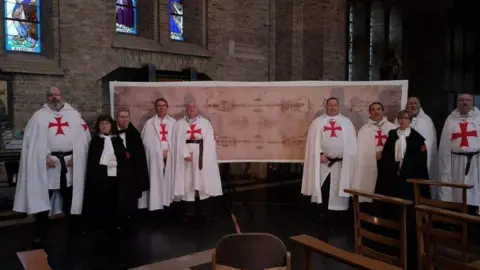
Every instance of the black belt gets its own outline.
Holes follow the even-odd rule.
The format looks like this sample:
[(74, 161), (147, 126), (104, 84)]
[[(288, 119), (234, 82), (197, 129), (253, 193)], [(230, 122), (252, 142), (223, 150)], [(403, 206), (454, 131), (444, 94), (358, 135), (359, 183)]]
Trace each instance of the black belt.
[(472, 157), (479, 153), (480, 153), (480, 151), (477, 151), (475, 152), (462, 153), (458, 152), (453, 152), (451, 153), (457, 155), (466, 156), (467, 158), (467, 163), (465, 169), (465, 175), (468, 175), (470, 169)]
[(186, 143), (189, 144), (199, 144), (199, 170), (202, 170), (203, 168), (203, 139), (199, 139), (197, 140), (186, 140)]
[(327, 158), (329, 162), (327, 166), (330, 167), (334, 165), (335, 163), (340, 162), (344, 159), (340, 158), (331, 158), (327, 157)]
[(60, 188), (61, 190), (65, 190), (67, 187), (67, 181), (66, 177), (68, 170), (65, 161), (64, 157), (67, 156), (74, 154), (73, 153), (73, 151), (68, 151), (70, 152), (52, 152), (51, 155), (57, 157), (60, 161), (61, 168), (60, 175)]

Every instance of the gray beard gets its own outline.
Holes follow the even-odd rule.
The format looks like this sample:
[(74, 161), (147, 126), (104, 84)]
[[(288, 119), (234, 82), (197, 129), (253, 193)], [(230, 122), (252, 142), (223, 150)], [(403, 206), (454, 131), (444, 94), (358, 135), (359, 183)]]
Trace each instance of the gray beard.
[(55, 101), (53, 102), (47, 102), (47, 104), (52, 110), (56, 111), (60, 111), (63, 107), (65, 103), (62, 101)]

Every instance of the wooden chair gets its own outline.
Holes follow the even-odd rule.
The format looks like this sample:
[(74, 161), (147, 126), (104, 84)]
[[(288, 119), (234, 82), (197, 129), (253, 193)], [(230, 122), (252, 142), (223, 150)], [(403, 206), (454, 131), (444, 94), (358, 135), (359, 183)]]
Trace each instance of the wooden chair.
[[(473, 185), (456, 184), (443, 182), (419, 179), (408, 179), (407, 182), (414, 184), (415, 201), (415, 205), (425, 205), (437, 208), (459, 212), (467, 214), (468, 210), (467, 199), (467, 190), (473, 188)], [(452, 188), (461, 189), (462, 191), (462, 202), (450, 202), (427, 198), (421, 195), (420, 190), (421, 185)], [(452, 236), (454, 233), (456, 238), (460, 238), (464, 244), (467, 244), (468, 238), (467, 239), (468, 231), (468, 223), (455, 221), (456, 220), (447, 219), (440, 215), (431, 216), (430, 220), (433, 224), (432, 226), (436, 225), (440, 223), (452, 229), (448, 231)], [(421, 228), (426, 222), (426, 215), (422, 212), (416, 211), (417, 233), (418, 255), (418, 265), (419, 269), (423, 269), (425, 266), (425, 258), (426, 254), (425, 247), (425, 240), (422, 233)], [(445, 250), (446, 253), (451, 251)]]
[(289, 238), (295, 243), (300, 245), (305, 248), (306, 262), (306, 270), (312, 270), (316, 269), (311, 256), (312, 253), (317, 253), (351, 266), (362, 269), (375, 270), (381, 269), (384, 270), (401, 270), (401, 268), (381, 261), (366, 257), (338, 248), (313, 237), (308, 235), (299, 235)]
[[(480, 217), (424, 205), (415, 206), (416, 212), (421, 213), (424, 217), (426, 222), (420, 223), (420, 229), (425, 240), (425, 265), (427, 270), (438, 269), (452, 269), (459, 270), (463, 269), (467, 270), (480, 269), (480, 246), (470, 245), (454, 234), (450, 231), (433, 227), (432, 225), (436, 218), (442, 218), (442, 220), (449, 220), (452, 222), (458, 222), (466, 224), (471, 223), (480, 224)], [(444, 253), (444, 249), (451, 249), (453, 252)]]
[[(353, 198), (355, 234), (355, 247), (358, 254), (385, 262), (399, 267), (402, 269), (407, 269), (407, 229), (406, 225), (407, 207), (412, 206), (413, 202), (410, 201), (378, 194), (367, 193), (359, 190), (349, 189), (345, 189), (345, 192), (351, 194)], [(385, 203), (399, 206), (402, 212), (401, 217), (399, 222), (375, 216), (362, 212), (360, 209), (359, 197), (364, 197), (372, 199), (374, 201), (380, 201)], [(394, 230), (400, 232), (400, 240), (394, 239), (390, 237), (379, 235), (362, 228), (362, 222), (365, 222), (377, 226)], [(364, 239), (392, 247), (400, 250), (400, 257), (394, 256), (371, 249), (364, 244)]]
[(291, 261), (290, 254), (287, 250), (283, 242), (277, 237), (273, 235), (264, 233), (239, 233), (224, 236), (218, 243), (212, 254), (212, 270), (235, 269), (260, 269), (291, 270)]

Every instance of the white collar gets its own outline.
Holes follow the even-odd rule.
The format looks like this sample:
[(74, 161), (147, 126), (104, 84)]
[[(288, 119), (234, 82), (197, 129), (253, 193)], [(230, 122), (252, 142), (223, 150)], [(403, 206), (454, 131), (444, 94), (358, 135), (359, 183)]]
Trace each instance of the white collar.
[(397, 134), (399, 138), (397, 140), (395, 144), (395, 158), (396, 162), (401, 162), (403, 161), (407, 146), (406, 139), (410, 134), (411, 132), (411, 128), (409, 127), (402, 131), (399, 127), (397, 130)]

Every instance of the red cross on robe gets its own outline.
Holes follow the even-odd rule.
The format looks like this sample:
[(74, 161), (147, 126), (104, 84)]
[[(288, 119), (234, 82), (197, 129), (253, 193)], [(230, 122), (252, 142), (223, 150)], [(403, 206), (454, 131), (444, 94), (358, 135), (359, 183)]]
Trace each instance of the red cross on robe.
[(335, 126), (336, 122), (333, 120), (332, 119), (329, 123), (329, 126), (324, 126), (324, 130), (322, 131), (331, 131), (330, 136), (330, 138), (334, 137), (338, 137), (335, 131), (340, 131), (342, 130), (341, 126)]
[(160, 124), (161, 131), (160, 129), (161, 141), (164, 142), (162, 141), (167, 141), (167, 135), (168, 133), (166, 124)]
[(189, 131), (188, 129), (187, 132), (190, 136), (189, 140), (196, 140), (195, 134), (200, 134), (201, 136), (201, 128), (197, 129), (195, 129), (196, 125), (197, 124), (192, 124), (191, 123)]
[(56, 127), (57, 129), (55, 136), (60, 135), (65, 135), (64, 130), (63, 132), (63, 127), (69, 127), (69, 126), (68, 122), (60, 122), (62, 121), (62, 117), (61, 116), (59, 117), (55, 117), (56, 122), (49, 122), (49, 124), (48, 128)]
[(377, 145), (376, 145), (377, 147), (384, 146), (384, 140), (388, 139), (387, 138), (387, 136), (383, 134), (382, 130), (379, 130), (376, 132), (375, 139), (377, 139)]
[(461, 138), (460, 147), (469, 147), (468, 137), (477, 137), (477, 131), (475, 130), (467, 131), (467, 128), (469, 123), (467, 122), (462, 122), (464, 123), (459, 123), (460, 128), (460, 132), (458, 133), (452, 133), (451, 139), (452, 141), (457, 139), (460, 138)]
[(82, 126), (85, 132), (86, 130), (87, 132), (88, 126), (88, 124), (87, 123), (83, 123)]

